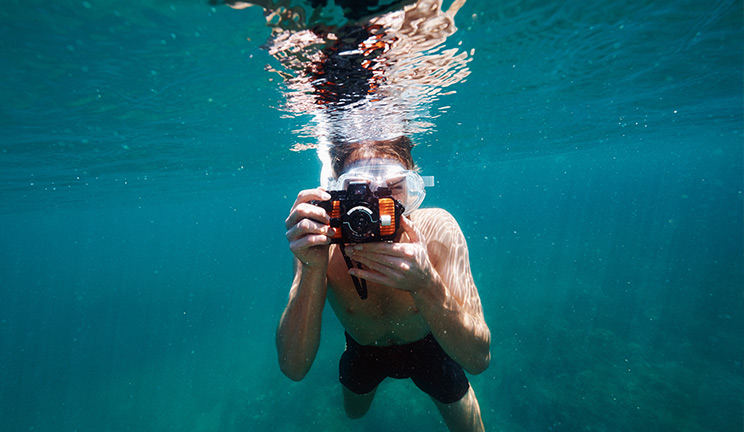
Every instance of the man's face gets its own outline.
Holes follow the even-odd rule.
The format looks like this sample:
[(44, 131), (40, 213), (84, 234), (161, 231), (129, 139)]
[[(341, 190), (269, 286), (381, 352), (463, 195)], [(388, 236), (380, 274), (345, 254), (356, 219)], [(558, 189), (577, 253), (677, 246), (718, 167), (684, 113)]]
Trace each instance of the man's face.
[(346, 190), (352, 182), (364, 182), (368, 184), (371, 191), (375, 191), (382, 187), (390, 189), (391, 196), (399, 201), (406, 209), (404, 214), (409, 215), (419, 207), (425, 196), (425, 188), (424, 179), (416, 172), (407, 168), (406, 163), (398, 158), (385, 155), (373, 154), (364, 154), (363, 157), (350, 157), (346, 162), (342, 172), (330, 186), (334, 190)]
[(406, 180), (404, 176), (395, 176), (387, 180), (387, 187), (391, 190), (391, 194), (393, 198), (403, 203), (407, 194), (407, 185)]
[(407, 187), (406, 177), (403, 173), (407, 171), (403, 162), (395, 158), (383, 157), (367, 157), (348, 160), (343, 171), (342, 176), (350, 176), (355, 181), (366, 181), (372, 190), (382, 187), (386, 187), (390, 189), (392, 197), (399, 201), (404, 202), (408, 192)]

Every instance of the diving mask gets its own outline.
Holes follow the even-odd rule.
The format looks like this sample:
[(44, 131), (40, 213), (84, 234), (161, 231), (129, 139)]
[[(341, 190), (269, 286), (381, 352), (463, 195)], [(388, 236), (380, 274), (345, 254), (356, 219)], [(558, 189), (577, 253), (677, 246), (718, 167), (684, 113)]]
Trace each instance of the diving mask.
[(328, 186), (328, 190), (346, 190), (351, 183), (365, 182), (373, 193), (380, 188), (388, 188), (393, 198), (401, 202), (405, 208), (404, 215), (409, 215), (420, 206), (425, 196), (425, 186), (434, 186), (434, 176), (420, 176), (417, 172), (407, 169), (400, 163), (392, 159), (378, 158), (360, 160), (349, 165), (343, 173), (336, 179), (332, 180)]

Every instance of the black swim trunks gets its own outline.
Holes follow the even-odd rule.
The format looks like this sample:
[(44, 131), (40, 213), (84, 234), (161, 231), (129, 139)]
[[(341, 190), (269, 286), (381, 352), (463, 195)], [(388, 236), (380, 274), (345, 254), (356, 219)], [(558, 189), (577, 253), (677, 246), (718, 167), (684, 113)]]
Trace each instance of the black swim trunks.
[(398, 378), (411, 378), (417, 387), (438, 401), (447, 404), (459, 401), (469, 390), (469, 382), (461, 366), (445, 353), (432, 334), (428, 334), (425, 338), (409, 344), (380, 347), (360, 345), (346, 332), (346, 349), (341, 357), (339, 368), (339, 378), (341, 383), (351, 391), (358, 394), (365, 394), (371, 392), (387, 377)]

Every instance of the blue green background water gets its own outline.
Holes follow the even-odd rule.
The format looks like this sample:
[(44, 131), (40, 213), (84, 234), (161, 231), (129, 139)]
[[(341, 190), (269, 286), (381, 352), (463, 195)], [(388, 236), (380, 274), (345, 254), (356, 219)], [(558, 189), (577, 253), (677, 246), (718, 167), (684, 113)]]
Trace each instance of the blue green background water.
[[(289, 152), (304, 118), (284, 118), (278, 77), (263, 68), (275, 61), (259, 48), (269, 35), (259, 9), (237, 11), (196, 1), (4, 1), (0, 11), (1, 81), (0, 131), (0, 431), (237, 431), (444, 430), (431, 402), (408, 381), (385, 381), (368, 416), (354, 422), (343, 417), (336, 365), (343, 346), (342, 329), (327, 309), (319, 355), (307, 379), (297, 384), (280, 375), (272, 338), (292, 278), (283, 222), (298, 189), (316, 186), (320, 167), (313, 152)], [(742, 1), (514, 1), (469, 1), (456, 17), (460, 30), (447, 42), (475, 49), (470, 77), (440, 103), (449, 107), (431, 134), (419, 137), (415, 156), (425, 173), (438, 177), (424, 204), (446, 208), (459, 220), (471, 248), (472, 267), (492, 333), (492, 366), (472, 379), (488, 429), (524, 431), (741, 431), (744, 388), (742, 192)]]

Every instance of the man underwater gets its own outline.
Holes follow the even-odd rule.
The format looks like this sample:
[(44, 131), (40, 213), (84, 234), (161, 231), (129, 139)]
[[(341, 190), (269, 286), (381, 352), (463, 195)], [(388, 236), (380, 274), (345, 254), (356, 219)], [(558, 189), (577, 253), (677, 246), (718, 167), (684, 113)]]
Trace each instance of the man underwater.
[[(378, 384), (388, 377), (409, 378), (431, 397), (451, 431), (484, 431), (479, 404), (464, 372), (479, 374), (489, 366), (490, 332), (485, 322), (479, 295), (471, 274), (467, 244), (455, 219), (445, 209), (417, 209), (423, 196), (423, 184), (415, 171), (411, 140), (403, 136), (385, 141), (367, 141), (331, 147), (330, 151), (334, 174), (340, 185), (346, 180), (382, 183), (389, 187), (393, 197), (406, 207), (394, 242), (352, 243), (343, 248), (331, 242), (334, 233), (328, 212), (311, 201), (328, 201), (332, 196), (320, 188), (300, 191), (285, 223), (290, 249), (294, 255), (294, 277), (287, 305), (279, 322), (276, 338), (280, 368), (290, 379), (302, 380), (311, 367), (319, 346), (322, 311), (327, 300), (346, 331), (346, 349), (340, 359), (339, 376), (342, 387), (345, 411), (350, 418), (360, 418), (370, 409)], [(367, 298), (361, 299), (353, 278), (363, 279), (368, 287)], [(347, 258), (358, 265), (347, 265)]]

